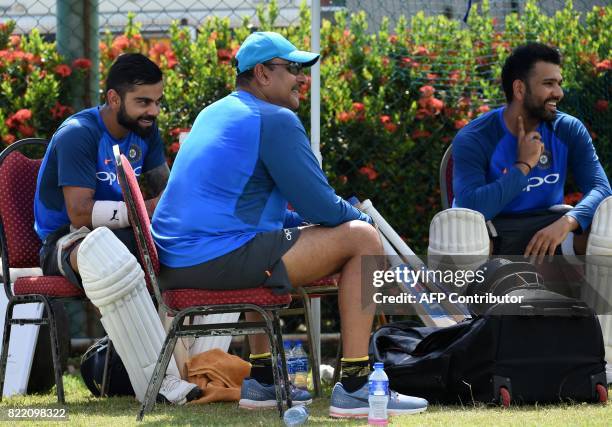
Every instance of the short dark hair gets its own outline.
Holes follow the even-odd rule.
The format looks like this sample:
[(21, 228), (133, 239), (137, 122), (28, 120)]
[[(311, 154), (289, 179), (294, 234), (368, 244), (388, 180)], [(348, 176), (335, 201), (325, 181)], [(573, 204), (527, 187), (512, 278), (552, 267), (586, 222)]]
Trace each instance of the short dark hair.
[(533, 42), (515, 48), (509, 57), (505, 61), (502, 71), (502, 85), (507, 102), (510, 103), (513, 98), (513, 82), (516, 80), (526, 81), (536, 62), (541, 61), (558, 65), (561, 65), (561, 55), (557, 49), (540, 43)]
[(246, 86), (253, 80), (254, 76), (254, 69), (250, 69), (236, 75), (236, 86)]
[(139, 53), (126, 53), (119, 56), (111, 66), (105, 83), (106, 91), (113, 89), (123, 98), (126, 92), (131, 91), (135, 85), (149, 85), (159, 83), (163, 78), (162, 73), (159, 67), (147, 57)]

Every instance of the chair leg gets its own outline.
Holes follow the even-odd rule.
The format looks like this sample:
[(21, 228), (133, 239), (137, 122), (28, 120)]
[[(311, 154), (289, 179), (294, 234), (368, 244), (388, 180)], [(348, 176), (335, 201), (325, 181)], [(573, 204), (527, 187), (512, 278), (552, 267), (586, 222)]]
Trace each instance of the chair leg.
[(317, 398), (321, 396), (321, 390), (320, 367), (317, 361), (316, 355), (318, 351), (318, 347), (319, 343), (315, 342), (314, 333), (311, 320), (312, 313), (310, 303), (310, 298), (302, 288), (298, 288), (301, 295), (304, 308), (304, 315), (307, 327), (307, 333), (309, 344), (309, 357), (312, 370), (313, 385), (314, 389), (314, 394)]
[(172, 356), (177, 341), (176, 330), (179, 325), (178, 318), (175, 318), (167, 335), (161, 350), (146, 391), (139, 413), (136, 420), (141, 422), (146, 412), (151, 412), (155, 404), (157, 395), (158, 394), (168, 366)]
[(340, 336), (337, 347), (337, 352), (335, 362), (335, 366), (334, 370), (333, 381), (332, 379), (334, 386), (340, 379), (341, 369), (342, 347), (342, 336)]
[(55, 377), (58, 400), (60, 404), (65, 404), (65, 397), (64, 393), (61, 363), (60, 356), (60, 347), (54, 313), (53, 312), (52, 305), (45, 299), (43, 304), (47, 313), (47, 320), (49, 327), (52, 355)]
[(2, 344), (2, 353), (0, 359), (0, 401), (2, 400), (4, 388), (6, 369), (8, 359), (10, 339), (11, 332), (12, 326), (11, 321), (13, 313), (14, 304), (13, 301), (9, 301), (6, 308), (4, 328)]
[(111, 338), (108, 339), (107, 349), (103, 371), (102, 384), (100, 396), (105, 398), (108, 394), (108, 390), (110, 382), (111, 371), (110, 370), (110, 362), (112, 357), (112, 353), (114, 350)]
[(286, 399), (287, 408), (292, 407), (291, 391), (287, 366), (286, 355), (284, 349), (282, 334), (279, 315), (278, 311), (274, 310), (272, 314), (273, 314), (273, 326), (275, 331), (281, 365), (281, 371), (282, 381), (284, 388)]
[[(282, 376), (278, 364), (279, 348), (275, 334), (274, 323), (268, 312), (263, 309), (257, 309), (256, 311), (260, 313), (266, 324), (265, 331), (269, 341), (272, 364), (272, 370), (274, 381), (275, 390), (277, 402), (277, 406), (279, 413), (281, 419), (284, 415), (283, 400), (283, 394), (282, 390), (284, 386)], [(290, 395), (287, 395), (288, 402), (290, 405)]]

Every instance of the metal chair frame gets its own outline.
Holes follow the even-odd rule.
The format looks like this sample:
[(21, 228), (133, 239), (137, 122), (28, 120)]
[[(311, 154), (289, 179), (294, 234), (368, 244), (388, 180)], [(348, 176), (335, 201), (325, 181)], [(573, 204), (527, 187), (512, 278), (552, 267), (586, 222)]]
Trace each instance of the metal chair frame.
[[(137, 241), (144, 266), (145, 273), (154, 291), (155, 297), (160, 307), (174, 318), (161, 350), (138, 415), (136, 420), (141, 421), (146, 413), (152, 410), (168, 365), (179, 337), (231, 336), (246, 335), (265, 333), (269, 341), (272, 360), (272, 366), (278, 410), (281, 418), (284, 412), (283, 403), (283, 390), (285, 394), (287, 407), (291, 407), (291, 400), (285, 355), (282, 344), (282, 337), (278, 312), (287, 306), (268, 306), (264, 307), (253, 304), (226, 304), (194, 306), (179, 310), (172, 309), (165, 304), (160, 291), (152, 261), (146, 242), (143, 226), (137, 211), (134, 196), (142, 198), (142, 194), (134, 195), (129, 187), (125, 170), (123, 166), (124, 157), (115, 150), (115, 159), (117, 174), (123, 193)], [(190, 316), (241, 312), (250, 311), (259, 313), (264, 320), (260, 322), (242, 322), (196, 325), (185, 325), (184, 320)], [(281, 367), (277, 366), (280, 355)]]
[[(52, 302), (58, 300), (63, 302), (67, 301), (84, 300), (86, 297), (51, 297), (40, 294), (14, 295), (11, 286), (8, 244), (3, 222), (0, 215), (0, 237), (4, 290), (8, 301), (6, 309), (2, 345), (2, 352), (0, 358), (0, 402), (3, 394), (10, 339), (13, 325), (48, 325), (51, 343), (52, 357), (58, 401), (61, 405), (65, 403), (65, 395), (63, 386), (62, 371), (60, 359), (60, 347)], [(44, 305), (43, 315), (40, 319), (30, 318), (14, 318), (13, 313), (15, 306), (30, 303), (40, 303)], [(0, 153), (0, 167), (8, 156), (27, 145), (48, 145), (48, 141), (40, 138), (26, 138), (18, 141), (10, 145)], [(108, 389), (109, 378), (108, 365), (110, 358), (111, 348), (109, 343), (109, 348), (104, 369), (102, 389), (101, 394), (105, 395)]]
[[(447, 179), (447, 171), (449, 163), (452, 159), (452, 145), (449, 145), (444, 154), (440, 163), (439, 176), (440, 189), (441, 205), (443, 210), (451, 207), (452, 199), (449, 203), (449, 191)], [(452, 186), (449, 190), (452, 192)], [(452, 171), (451, 174), (452, 177)]]

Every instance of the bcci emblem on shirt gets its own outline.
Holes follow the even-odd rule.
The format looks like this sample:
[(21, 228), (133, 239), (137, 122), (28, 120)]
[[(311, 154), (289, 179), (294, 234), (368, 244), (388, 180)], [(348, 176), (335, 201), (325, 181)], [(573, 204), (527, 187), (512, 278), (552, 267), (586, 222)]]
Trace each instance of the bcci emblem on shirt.
[(134, 143), (135, 144), (131, 144), (127, 154), (129, 161), (133, 164), (141, 159), (142, 155), (142, 150), (138, 145)]
[(549, 150), (545, 149), (543, 153), (540, 156), (539, 161), (536, 167), (540, 169), (548, 169), (551, 167), (552, 163), (552, 154)]

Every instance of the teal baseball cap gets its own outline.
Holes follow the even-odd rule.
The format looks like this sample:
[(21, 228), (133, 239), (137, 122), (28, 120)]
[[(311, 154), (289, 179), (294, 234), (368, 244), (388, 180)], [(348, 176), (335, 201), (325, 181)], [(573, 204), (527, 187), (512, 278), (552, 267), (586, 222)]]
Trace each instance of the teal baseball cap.
[(274, 58), (280, 58), (292, 62), (300, 63), (304, 67), (310, 67), (316, 63), (320, 55), (315, 53), (299, 50), (290, 42), (280, 34), (273, 32), (254, 32), (247, 37), (240, 47), (236, 55), (236, 59), (238, 63), (238, 74), (256, 67), (254, 66), (260, 63), (263, 63)]

